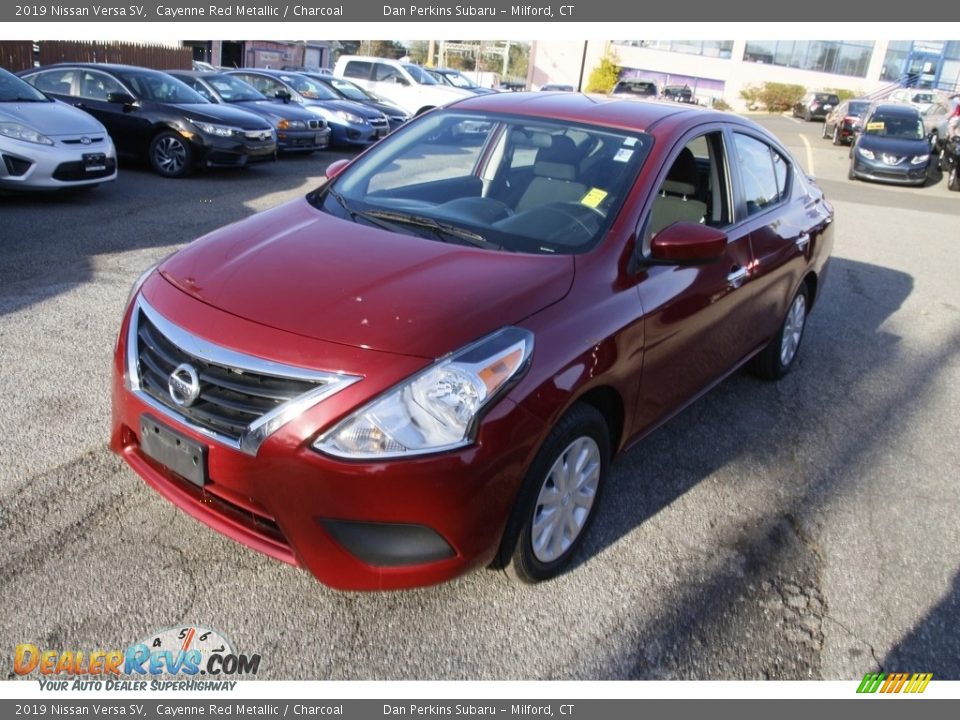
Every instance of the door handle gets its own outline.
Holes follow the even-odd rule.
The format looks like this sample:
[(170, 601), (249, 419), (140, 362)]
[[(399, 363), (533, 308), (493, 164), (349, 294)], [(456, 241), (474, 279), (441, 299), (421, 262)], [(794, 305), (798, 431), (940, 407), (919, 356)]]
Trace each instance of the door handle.
[(805, 251), (810, 241), (810, 235), (807, 233), (803, 233), (795, 240), (795, 244), (800, 251), (803, 252)]
[(728, 284), (732, 289), (736, 289), (740, 287), (749, 274), (749, 270), (745, 267), (735, 266), (731, 270), (727, 277)]

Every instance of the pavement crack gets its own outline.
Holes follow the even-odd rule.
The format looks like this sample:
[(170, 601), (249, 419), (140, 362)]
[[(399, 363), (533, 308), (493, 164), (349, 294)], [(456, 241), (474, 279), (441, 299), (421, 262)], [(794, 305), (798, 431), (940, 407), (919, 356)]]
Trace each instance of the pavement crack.
[(873, 644), (860, 637), (840, 621), (828, 614), (823, 614), (823, 620), (831, 622), (838, 627), (850, 637), (859, 643), (867, 647), (877, 667), (880, 672), (886, 672), (882, 662), (879, 658)]

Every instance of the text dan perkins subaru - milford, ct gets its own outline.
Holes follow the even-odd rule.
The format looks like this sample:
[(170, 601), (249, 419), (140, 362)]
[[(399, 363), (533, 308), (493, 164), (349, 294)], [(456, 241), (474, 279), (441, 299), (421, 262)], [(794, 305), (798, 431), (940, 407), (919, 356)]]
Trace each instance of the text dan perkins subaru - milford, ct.
[(323, 582), (341, 589), (387, 589), (441, 582), (477, 566), (492, 565), (528, 582), (561, 573), (590, 527), (614, 455), (632, 445), (744, 364), (767, 379), (777, 379), (794, 367), (808, 314), (820, 298), (834, 236), (833, 208), (775, 137), (747, 119), (684, 105), (601, 100), (571, 93), (476, 95), (412, 120), (350, 162), (338, 160), (327, 169), (327, 182), (304, 197), (209, 234), (144, 273), (132, 288), (114, 358), (112, 448), (157, 491), (198, 520), (275, 558), (305, 567)]

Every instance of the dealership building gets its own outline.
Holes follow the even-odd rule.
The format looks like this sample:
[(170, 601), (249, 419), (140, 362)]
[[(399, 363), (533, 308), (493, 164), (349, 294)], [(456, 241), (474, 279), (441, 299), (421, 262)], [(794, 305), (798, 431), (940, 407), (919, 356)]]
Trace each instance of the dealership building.
[(545, 40), (532, 43), (527, 87), (536, 91), (546, 83), (561, 83), (585, 90), (591, 72), (608, 52), (613, 53), (622, 69), (621, 77), (652, 80), (661, 88), (667, 85), (688, 85), (702, 101), (722, 98), (736, 107), (742, 106), (740, 89), (769, 81), (802, 85), (808, 89), (839, 88), (868, 93), (909, 78), (911, 85), (954, 92), (960, 90), (960, 41), (860, 40), (701, 40), (691, 41), (635, 40), (594, 41)]

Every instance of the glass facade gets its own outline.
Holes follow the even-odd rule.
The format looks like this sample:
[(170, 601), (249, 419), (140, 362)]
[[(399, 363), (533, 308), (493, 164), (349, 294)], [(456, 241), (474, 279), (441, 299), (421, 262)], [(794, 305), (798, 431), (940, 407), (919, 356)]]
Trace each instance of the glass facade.
[(899, 80), (905, 75), (914, 75), (917, 85), (925, 87), (936, 87), (949, 91), (960, 89), (960, 41), (890, 41), (879, 79), (894, 82)]
[(747, 41), (743, 61), (784, 66), (807, 70), (865, 78), (874, 46), (873, 41), (827, 41), (781, 40), (779, 41)]
[(730, 59), (732, 53), (733, 41), (701, 40), (615, 40), (613, 44), (652, 49), (717, 58)]

